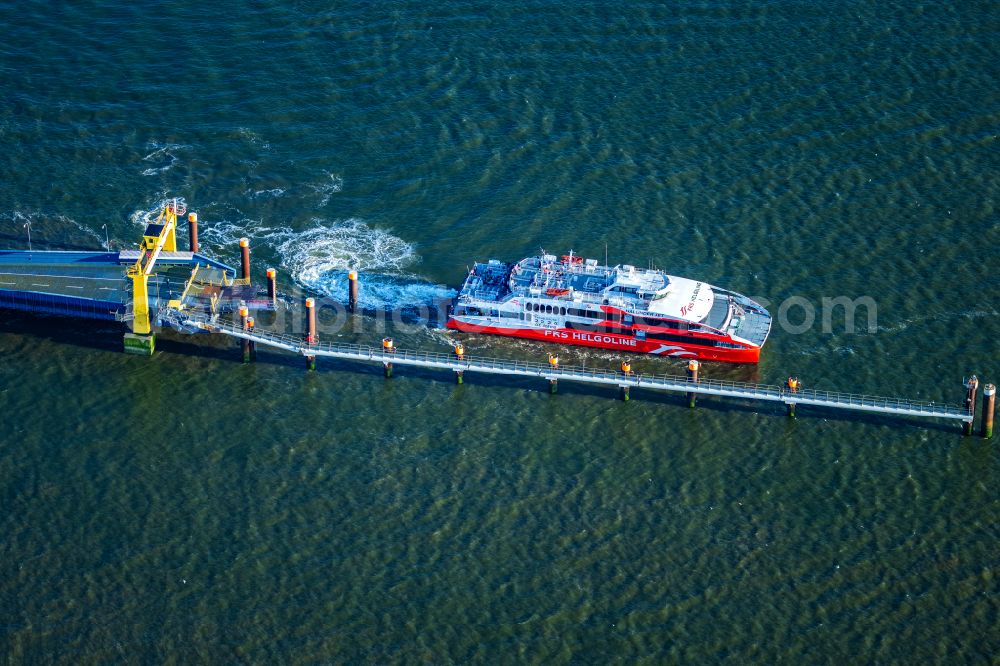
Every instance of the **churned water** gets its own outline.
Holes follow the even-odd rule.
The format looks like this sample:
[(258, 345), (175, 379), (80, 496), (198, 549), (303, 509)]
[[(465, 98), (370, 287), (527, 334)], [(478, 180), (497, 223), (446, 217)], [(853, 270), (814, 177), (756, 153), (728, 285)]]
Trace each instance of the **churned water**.
[[(991, 2), (531, 2), (510, 3), (122, 3), (3, 3), (0, 67), (0, 242), (41, 248), (134, 247), (144, 219), (175, 195), (200, 213), (204, 251), (235, 263), (237, 238), (252, 236), (255, 278), (274, 265), (286, 297), (276, 325), (295, 328), (303, 294), (343, 301), (348, 267), (362, 270), (362, 303), (373, 312), (429, 308), (452, 295), (472, 260), (520, 258), (540, 248), (663, 268), (767, 300), (779, 319), (759, 368), (705, 366), (705, 376), (776, 383), (795, 373), (807, 386), (959, 402), (964, 375), (1000, 380), (998, 281), (1000, 161), (1000, 14)], [(123, 355), (119, 327), (4, 314), (0, 330), (0, 652), (5, 663), (830, 663), (994, 663), (1000, 650), (1000, 465), (997, 444), (959, 436), (956, 425), (802, 410), (794, 422), (773, 406), (704, 399), (691, 411), (680, 397), (635, 392), (626, 404), (609, 391), (565, 385), (555, 397), (537, 382), (469, 376), (462, 387), (446, 375), (402, 369), (388, 382), (378, 368), (329, 362), (306, 374), (299, 359), (261, 350), (259, 363), (244, 367), (232, 342), (163, 334), (151, 360)], [(446, 351), (453, 338), (430, 316), (407, 328), (370, 315), (325, 322), (324, 339), (376, 342), (384, 327), (404, 346)], [(466, 335), (469, 353), (543, 360), (546, 346)], [(619, 360), (608, 352), (561, 349), (572, 362), (608, 367)], [(822, 299), (870, 300), (853, 323)], [(681, 371), (675, 361), (642, 359), (637, 371)]]

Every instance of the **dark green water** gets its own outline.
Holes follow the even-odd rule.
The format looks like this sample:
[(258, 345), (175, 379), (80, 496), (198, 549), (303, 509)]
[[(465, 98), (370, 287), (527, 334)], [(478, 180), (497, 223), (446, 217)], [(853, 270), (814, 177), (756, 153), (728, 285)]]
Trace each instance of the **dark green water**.
[[(26, 248), (29, 221), (35, 248), (88, 247), (134, 245), (145, 217), (174, 195), (200, 213), (205, 251), (235, 263), (238, 237), (253, 237), (255, 276), (275, 265), (292, 308), (304, 293), (342, 300), (348, 266), (362, 269), (364, 304), (373, 308), (423, 307), (449, 295), (474, 259), (516, 259), (544, 248), (657, 266), (768, 300), (774, 312), (792, 296), (816, 309), (810, 326), (797, 305), (774, 331), (758, 368), (704, 367), (708, 377), (779, 382), (793, 372), (813, 387), (959, 402), (964, 375), (1000, 380), (998, 289), (1000, 160), (1000, 16), (994, 3), (836, 2), (826, 3), (385, 3), (379, 4), (258, 3), (227, 9), (187, 1), (165, 5), (5, 3), (0, 10), (0, 245)], [(238, 349), (225, 341), (164, 334), (152, 360), (122, 355), (120, 328), (5, 314), (0, 329), (0, 659), (6, 663), (995, 663), (1000, 649), (1000, 458), (995, 443), (959, 436), (955, 424), (801, 411), (792, 422), (777, 407), (704, 399), (690, 411), (681, 398), (636, 392), (626, 405), (608, 391), (564, 385), (556, 397), (534, 382), (469, 376), (461, 388), (445, 375), (401, 369), (387, 382), (377, 368), (327, 362), (306, 374), (299, 359), (262, 351), (257, 365), (242, 366)], [(846, 329), (841, 310), (822, 326), (822, 298), (871, 298), (878, 308), (874, 331)], [(548, 347), (467, 336), (469, 352), (540, 360)], [(446, 350), (451, 333), (389, 324), (400, 346)], [(325, 339), (375, 341), (383, 334), (375, 318), (323, 329)], [(611, 353), (560, 349), (571, 362), (613, 366)], [(643, 359), (636, 370), (680, 371), (673, 361)], [(300, 325), (286, 309), (277, 325)]]

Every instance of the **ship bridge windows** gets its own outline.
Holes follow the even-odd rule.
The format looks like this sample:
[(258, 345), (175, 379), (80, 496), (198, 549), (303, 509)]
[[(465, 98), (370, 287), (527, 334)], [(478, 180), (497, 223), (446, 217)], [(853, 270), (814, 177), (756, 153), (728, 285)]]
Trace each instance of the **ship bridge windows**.
[(556, 305), (531, 302), (527, 302), (524, 306), (525, 311), (542, 314), (566, 316), (568, 315), (575, 316), (599, 318), (601, 313), (589, 313), (584, 310), (580, 310)]

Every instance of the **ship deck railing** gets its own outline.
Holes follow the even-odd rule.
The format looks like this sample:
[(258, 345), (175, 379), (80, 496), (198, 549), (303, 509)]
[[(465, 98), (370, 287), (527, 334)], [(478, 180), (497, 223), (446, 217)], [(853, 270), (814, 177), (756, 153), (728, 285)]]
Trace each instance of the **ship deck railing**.
[(667, 374), (626, 373), (610, 370), (571, 366), (558, 367), (539, 362), (465, 356), (461, 359), (448, 353), (397, 349), (391, 352), (378, 347), (324, 342), (307, 343), (300, 336), (259, 330), (248, 331), (232, 323), (214, 320), (203, 314), (165, 310), (160, 313), (160, 320), (182, 328), (195, 328), (251, 341), (308, 357), (327, 357), (366, 362), (388, 363), (449, 370), (457, 372), (479, 372), (512, 376), (521, 376), (618, 386), (624, 388), (634, 387), (784, 403), (790, 405), (800, 404), (831, 408), (972, 421), (972, 415), (962, 407), (917, 400), (809, 389), (792, 390), (782, 386), (709, 379), (693, 382), (684, 376)]

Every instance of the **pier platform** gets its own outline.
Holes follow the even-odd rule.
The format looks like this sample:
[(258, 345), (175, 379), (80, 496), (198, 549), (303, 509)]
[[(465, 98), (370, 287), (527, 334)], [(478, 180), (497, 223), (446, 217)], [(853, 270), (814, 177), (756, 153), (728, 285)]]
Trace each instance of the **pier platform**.
[[(698, 378), (698, 361), (689, 362), (688, 376), (633, 373), (630, 361), (622, 360), (621, 370), (560, 366), (554, 354), (547, 363), (467, 356), (459, 344), (453, 354), (395, 349), (389, 337), (378, 347), (318, 342), (314, 298), (305, 298), (309, 334), (304, 338), (258, 329), (249, 312), (275, 309), (277, 302), (276, 270), (268, 268), (266, 290), (259, 293), (251, 282), (249, 238), (240, 238), (241, 272), (198, 252), (196, 213), (188, 215), (190, 252), (177, 251), (176, 227), (187, 208), (177, 199), (166, 204), (158, 220), (147, 225), (138, 249), (118, 251), (0, 251), (0, 308), (79, 318), (116, 320), (127, 324), (130, 330), (124, 334), (124, 351), (148, 356), (154, 353), (157, 327), (168, 326), (184, 333), (215, 333), (241, 340), (244, 362), (253, 362), (258, 344), (304, 357), (307, 368), (314, 369), (318, 357), (383, 365), (386, 378), (392, 377), (393, 366), (409, 366), (453, 372), (459, 384), (467, 372), (546, 380), (554, 394), (560, 381), (617, 387), (623, 399), (628, 400), (632, 388), (687, 394), (689, 406), (695, 407), (697, 395), (784, 404), (792, 418), (798, 405), (830, 409), (960, 421), (965, 435), (971, 434), (975, 421), (977, 377), (962, 380), (967, 390), (964, 406), (906, 399), (806, 389), (792, 376), (784, 386), (726, 381)], [(995, 385), (984, 385), (983, 437), (991, 437), (995, 398)], [(357, 271), (349, 272), (348, 310), (355, 313), (358, 302)], [(238, 310), (242, 324), (232, 323), (220, 315)]]
[(974, 415), (960, 406), (951, 406), (906, 399), (804, 389), (791, 390), (781, 386), (704, 379), (694, 382), (683, 376), (628, 373), (566, 366), (557, 368), (542, 363), (463, 356), (462, 360), (445, 353), (396, 350), (390, 352), (377, 347), (323, 343), (310, 343), (293, 336), (256, 330), (248, 331), (234, 324), (217, 321), (203, 315), (170, 310), (160, 314), (160, 320), (182, 330), (200, 329), (268, 346), (306, 357), (324, 357), (355, 361), (446, 370), (458, 373), (471, 372), (511, 376), (533, 377), (553, 381), (568, 381), (625, 388), (641, 388), (671, 392), (717, 396), (754, 401), (776, 402), (791, 406), (808, 405), (838, 410), (848, 410), (917, 417), (950, 419), (971, 423)]
[[(133, 295), (132, 283), (126, 276), (127, 269), (137, 261), (140, 255), (138, 249), (117, 252), (43, 251), (0, 251), (0, 308), (37, 313), (88, 319), (123, 320), (129, 312)], [(216, 271), (227, 271), (231, 275), (236, 274), (234, 269), (205, 255), (189, 252), (161, 252), (158, 256), (157, 273), (149, 278), (149, 299), (151, 309), (159, 309), (183, 293), (193, 267), (197, 265)]]

